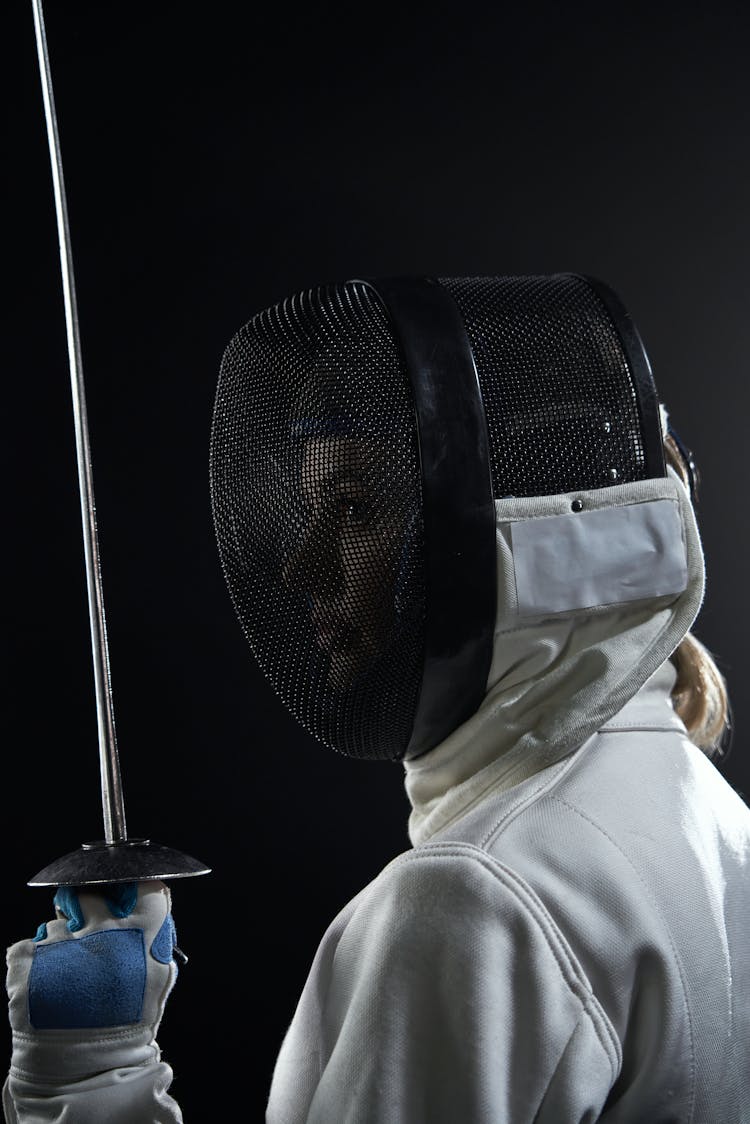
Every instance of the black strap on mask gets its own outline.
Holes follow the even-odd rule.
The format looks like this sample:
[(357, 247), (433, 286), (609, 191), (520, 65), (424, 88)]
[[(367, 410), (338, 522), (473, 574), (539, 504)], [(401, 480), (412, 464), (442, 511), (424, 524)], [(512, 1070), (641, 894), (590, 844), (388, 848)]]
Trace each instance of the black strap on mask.
[(425, 278), (391, 278), (365, 281), (381, 299), (393, 325), (411, 382), (415, 405), (422, 477), (425, 548), (426, 610), (424, 671), (414, 725), (406, 756), (414, 758), (434, 747), (476, 711), (484, 696), (492, 655), (496, 602), (495, 512), (485, 414), (473, 355), (460, 312), (450, 294), (436, 281)]

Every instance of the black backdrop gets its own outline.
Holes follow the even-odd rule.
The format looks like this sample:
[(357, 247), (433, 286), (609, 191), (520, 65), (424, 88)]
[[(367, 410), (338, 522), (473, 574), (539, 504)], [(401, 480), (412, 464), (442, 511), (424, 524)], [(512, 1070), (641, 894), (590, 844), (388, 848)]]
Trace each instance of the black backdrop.
[[(631, 308), (649, 350), (659, 390), (704, 472), (700, 518), (708, 562), (708, 593), (696, 632), (715, 652), (733, 690), (737, 736), (726, 778), (743, 793), (748, 787), (744, 576), (748, 322), (750, 125), (742, 4), (530, 7), (526, 15), (500, 4), (259, 7), (221, 2), (206, 4), (49, 2), (46, 14), (72, 226), (115, 703), (129, 830), (195, 854), (214, 867), (210, 876), (172, 885), (179, 941), (189, 954), (159, 1036), (187, 1119), (261, 1119), (273, 1061), (322, 930), (347, 899), (408, 843), (400, 765), (349, 762), (314, 744), (294, 726), (254, 667), (225, 592), (213, 538), (207, 472), (211, 408), (221, 353), (229, 337), (256, 311), (301, 288), (354, 275), (409, 273), (455, 275), (582, 271), (607, 280)], [(30, 2), (4, 10), (6, 67), (11, 75), (5, 143), (7, 320), (4, 330), (4, 772), (5, 940), (31, 935), (50, 911), (49, 894), (24, 882), (50, 860), (101, 834), (95, 722), (71, 406), (53, 201)]]

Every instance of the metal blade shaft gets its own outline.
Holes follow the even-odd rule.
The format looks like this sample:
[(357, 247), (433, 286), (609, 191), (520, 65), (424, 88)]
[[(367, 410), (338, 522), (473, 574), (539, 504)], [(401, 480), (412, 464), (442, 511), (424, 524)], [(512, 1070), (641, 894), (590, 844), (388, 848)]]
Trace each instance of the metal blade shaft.
[(118, 843), (127, 840), (123, 795), (115, 729), (106, 625), (104, 608), (90, 449), (71, 244), (61, 153), (45, 28), (41, 0), (32, 0), (54, 192), (64, 300), (75, 432), (95, 686), (104, 828), (106, 843)]

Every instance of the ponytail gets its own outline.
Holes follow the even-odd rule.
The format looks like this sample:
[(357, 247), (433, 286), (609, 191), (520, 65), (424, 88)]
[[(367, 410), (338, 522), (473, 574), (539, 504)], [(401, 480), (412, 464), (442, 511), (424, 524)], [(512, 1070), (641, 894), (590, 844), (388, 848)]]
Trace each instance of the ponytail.
[[(688, 631), (670, 658), (678, 673), (672, 692), (672, 702), (676, 712), (685, 725), (690, 739), (716, 763), (720, 764), (727, 758), (731, 731), (731, 709), (725, 680), (710, 652), (692, 633)], [(667, 461), (679, 475), (686, 487), (690, 487), (690, 473), (682, 452), (672, 435), (668, 433), (664, 442)]]

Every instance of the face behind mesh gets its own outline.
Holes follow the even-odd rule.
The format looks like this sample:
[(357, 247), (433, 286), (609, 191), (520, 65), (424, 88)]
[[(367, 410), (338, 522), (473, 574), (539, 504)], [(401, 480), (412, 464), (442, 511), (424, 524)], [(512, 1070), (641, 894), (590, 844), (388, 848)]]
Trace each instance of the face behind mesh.
[(258, 663), (286, 705), (311, 734), (333, 748), (354, 756), (396, 758), (403, 754), (412, 726), (421, 676), (424, 610), (419, 462), (413, 407), (407, 378), (381, 305), (363, 283), (346, 283), (300, 294), (258, 315), (230, 342), (223, 360), (215, 409), (211, 456), (212, 501), (222, 563), (235, 607)]

